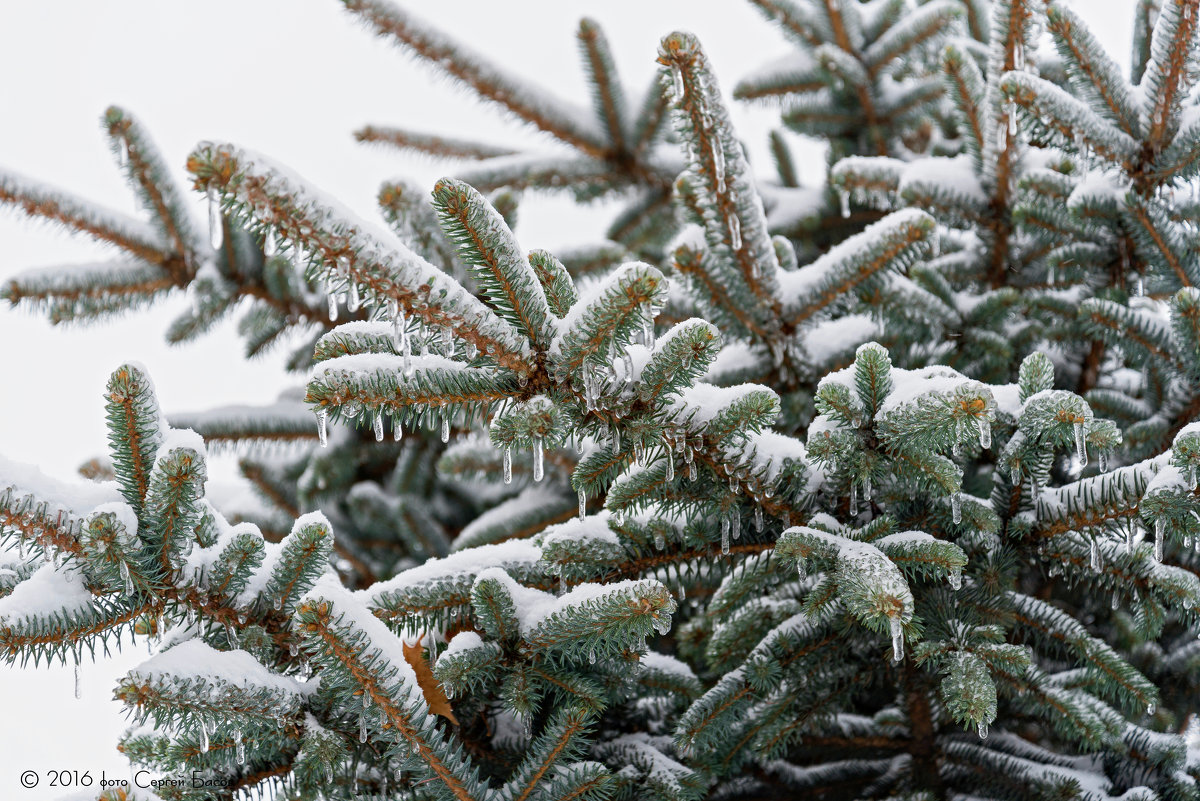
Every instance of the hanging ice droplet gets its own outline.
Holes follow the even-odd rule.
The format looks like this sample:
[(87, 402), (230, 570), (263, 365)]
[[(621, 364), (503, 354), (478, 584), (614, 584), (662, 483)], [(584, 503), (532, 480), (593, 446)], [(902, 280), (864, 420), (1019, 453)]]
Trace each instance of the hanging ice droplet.
[(719, 136), (713, 136), (711, 142), (713, 143), (711, 148), (715, 179), (718, 192), (723, 194), (727, 190), (726, 181), (726, 163), (724, 150), (719, 140)]
[(292, 657), (296, 657), (299, 651), (298, 644), (294, 642), (289, 644), (289, 655)]
[(1165, 517), (1158, 517), (1155, 523), (1155, 534), (1154, 557), (1156, 561), (1161, 563), (1164, 558), (1165, 526)]
[(359, 288), (357, 282), (353, 281), (349, 281), (349, 296), (347, 306), (350, 313), (356, 312), (361, 305)]
[(223, 244), (223, 221), (219, 202), (215, 186), (210, 185), (207, 190), (209, 239), (211, 247), (215, 250), (220, 250)]
[(440, 438), (443, 443), (448, 443), (450, 436), (450, 422), (448, 414), (441, 417), (440, 430)]
[(1083, 422), (1076, 422), (1074, 425), (1074, 436), (1076, 448), (1076, 454), (1082, 466), (1088, 465), (1088, 457), (1086, 445), (1085, 428)]
[(328, 432), (327, 425), (328, 415), (327, 410), (321, 408), (316, 413), (319, 440), (322, 447), (327, 447), (328, 441)]
[(583, 519), (586, 515), (587, 493), (582, 489), (577, 490), (578, 502), (578, 515), (580, 519)]
[(1090, 567), (1093, 572), (1100, 572), (1102, 567), (1100, 546), (1098, 540), (1093, 538), (1090, 544)]
[(1135, 290), (1135, 295), (1138, 297), (1142, 297), (1145, 295), (1144, 280), (1143, 276), (1139, 274), (1136, 279)]
[(948, 575), (948, 582), (950, 587), (955, 591), (961, 590), (962, 584), (962, 567), (954, 566)]
[(728, 555), (730, 552), (730, 522), (728, 518), (722, 518), (720, 526), (721, 532), (721, 551), (722, 555)]
[(594, 647), (589, 650), (588, 659), (589, 664), (595, 664), (596, 660), (596, 655)]
[(764, 529), (764, 518), (762, 508), (761, 506), (756, 504), (754, 510), (754, 524), (756, 532), (761, 534)]
[(893, 661), (898, 662), (902, 661), (904, 657), (904, 637), (902, 623), (898, 614), (889, 618), (890, 629), (892, 641), (893, 655)]
[(728, 220), (728, 224), (730, 236), (730, 246), (733, 251), (737, 251), (741, 250), (743, 242), (741, 232), (741, 228), (740, 219), (736, 213), (730, 213)]
[(690, 482), (695, 482), (698, 478), (698, 469), (697, 464), (694, 460), (688, 461), (688, 478)]
[(120, 563), (120, 573), (126, 595), (132, 596), (134, 592), (134, 587), (128, 565), (126, 561), (122, 560)]
[(1114, 611), (1119, 608), (1120, 604), (1119, 592), (1114, 589), (1110, 605), (1110, 609)]
[(376, 441), (382, 441), (384, 438), (384, 428), (382, 410), (377, 409), (374, 416), (373, 423), (373, 428)]
[(798, 557), (796, 565), (798, 580), (804, 581), (807, 577), (806, 563), (803, 557)]
[(740, 514), (737, 510), (731, 511), (731, 522), (732, 536), (734, 540), (740, 539), (741, 533), (741, 518)]
[(392, 421), (393, 440), (398, 442), (403, 438), (403, 424), (398, 413), (393, 416)]
[(862, 495), (864, 500), (869, 503), (873, 497), (873, 480), (871, 474), (868, 472), (863, 479), (863, 486)]
[(201, 753), (207, 753), (210, 747), (209, 734), (206, 722), (201, 722), (200, 729), (201, 736), (200, 747)]
[(1010, 467), (1010, 483), (1015, 487), (1019, 486), (1020, 482), (1020, 467), (1019, 463), (1014, 461)]
[(234, 737), (236, 749), (236, 760), (238, 765), (244, 765), (246, 757), (245, 750), (245, 745), (242, 733), (239, 729), (234, 732)]
[(338, 315), (338, 300), (337, 293), (333, 290), (332, 286), (327, 286), (327, 295), (328, 315), (330, 322), (336, 322)]
[(845, 190), (840, 190), (839, 193), (840, 209), (842, 218), (849, 218), (851, 213), (849, 192)]
[(666, 482), (674, 482), (674, 461), (669, 448), (668, 447), (665, 459), (665, 474), (664, 476)]
[(74, 665), (74, 696), (77, 700), (81, 698), (82, 693), (81, 680), (81, 665), (77, 658)]
[(544, 449), (542, 437), (534, 437), (533, 462), (533, 476), (535, 481), (541, 481), (544, 476)]
[(989, 732), (989, 728), (987, 723), (981, 722), (978, 725), (978, 734), (980, 739), (987, 739)]
[(1098, 468), (1101, 473), (1106, 473), (1108, 470), (1108, 456), (1106, 451), (1102, 450), (1098, 452)]
[(512, 482), (512, 455), (510, 447), (506, 447), (503, 452), (503, 480), (506, 485)]
[(1156, 704), (1153, 702), (1148, 702), (1146, 709), (1146, 714), (1151, 716), (1155, 714), (1156, 710)]
[(858, 499), (858, 490), (857, 483), (852, 481), (849, 490), (849, 515), (852, 517), (857, 516), (859, 512)]
[(1127, 529), (1126, 534), (1126, 551), (1128, 555), (1133, 553), (1135, 542), (1135, 533), (1134, 526), (1130, 525)]
[(359, 743), (366, 743), (367, 739), (367, 716), (365, 710), (360, 713), (359, 726)]
[(979, 430), (979, 442), (982, 449), (989, 450), (992, 444), (992, 440), (991, 421), (985, 416), (977, 417), (977, 422)]
[(655, 549), (660, 551), (664, 550), (666, 545), (665, 536), (661, 533), (656, 533), (654, 539), (654, 543)]

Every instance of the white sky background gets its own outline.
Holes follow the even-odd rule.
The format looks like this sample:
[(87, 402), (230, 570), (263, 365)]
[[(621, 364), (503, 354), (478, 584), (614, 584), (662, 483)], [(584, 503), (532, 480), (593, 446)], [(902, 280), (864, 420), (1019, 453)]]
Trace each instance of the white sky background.
[[(112, 159), (98, 120), (108, 104), (119, 104), (139, 117), (183, 182), (185, 155), (201, 139), (230, 141), (269, 154), (369, 219), (378, 220), (373, 197), (382, 179), (407, 175), (429, 186), (453, 167), (356, 144), (349, 134), (364, 123), (388, 124), (515, 145), (551, 147), (544, 138), (525, 130), (363, 29), (335, 0), (59, 0), (53, 3), (0, 3), (0, 130), (0, 165), (128, 213), (140, 214)], [(162, 337), (167, 325), (189, 302), (178, 295), (154, 308), (90, 329), (52, 327), (39, 317), (0, 307), (0, 453), (67, 479), (81, 463), (105, 450), (102, 391), (110, 371), (127, 359), (147, 365), (167, 414), (233, 403), (266, 403), (300, 378), (286, 378), (281, 367), (287, 347), (249, 363), (230, 321), (190, 345), (169, 348)], [(660, 37), (680, 27), (700, 36), (726, 94), (745, 73), (792, 48), (747, 3), (736, 0), (588, 0), (557, 2), (460, 0), (452, 4), (404, 0), (403, 4), (507, 68), (582, 106), (591, 106), (574, 36), (580, 16), (597, 18), (607, 34), (634, 104), (655, 73), (655, 50)], [(115, 680), (144, 657), (144, 649), (127, 647), (123, 655), (84, 669), (84, 700), (74, 701), (70, 668), (0, 669), (0, 797), (28, 801), (61, 797), (65, 792), (44, 787), (46, 769), (123, 773), (127, 768), (114, 743), (126, 724), (120, 707), (110, 700)], [(32, 267), (101, 260), (114, 255), (87, 241), (7, 211), (0, 213), (0, 281)], [(603, 227), (603, 210), (578, 209), (566, 198), (559, 202), (524, 201), (516, 231), (527, 249), (595, 240)], [(1110, 52), (1127, 64), (1133, 0), (1074, 0)], [(764, 138), (778, 120), (775, 111), (732, 105), (732, 117), (760, 172), (770, 168)], [(820, 180), (824, 166), (820, 150), (793, 138), (803, 183)], [(24, 791), (16, 779), (27, 768), (43, 774), (42, 787)]]

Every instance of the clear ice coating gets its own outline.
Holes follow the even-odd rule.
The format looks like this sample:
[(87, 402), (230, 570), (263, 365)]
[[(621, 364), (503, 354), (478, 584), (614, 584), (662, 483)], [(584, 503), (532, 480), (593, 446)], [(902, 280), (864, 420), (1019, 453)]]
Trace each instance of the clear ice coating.
[(1088, 457), (1086, 445), (1085, 428), (1083, 422), (1076, 422), (1074, 425), (1074, 435), (1076, 450), (1076, 454), (1082, 466), (1088, 465)]
[(541, 481), (544, 476), (544, 449), (542, 437), (534, 437), (533, 462), (533, 476), (535, 481)]
[(891, 635), (893, 652), (893, 661), (898, 662), (902, 661), (904, 657), (904, 639), (902, 623), (898, 614), (889, 618), (890, 631)]
[(510, 447), (506, 447), (503, 452), (503, 480), (506, 485), (512, 482), (512, 453)]
[(584, 489), (580, 489), (577, 491), (578, 501), (578, 515), (581, 520), (586, 516), (587, 495)]
[(384, 438), (384, 428), (382, 410), (376, 410), (373, 420), (373, 429), (376, 441), (382, 441)]
[(318, 435), (321, 446), (326, 447), (328, 443), (328, 427), (327, 429), (328, 413), (324, 408), (317, 410), (316, 414), (318, 429)]
[(979, 442), (982, 449), (989, 450), (992, 444), (992, 440), (991, 421), (985, 416), (980, 416), (977, 420), (979, 431)]
[(207, 190), (209, 242), (213, 250), (220, 250), (223, 244), (223, 221), (220, 206), (215, 187), (210, 185)]

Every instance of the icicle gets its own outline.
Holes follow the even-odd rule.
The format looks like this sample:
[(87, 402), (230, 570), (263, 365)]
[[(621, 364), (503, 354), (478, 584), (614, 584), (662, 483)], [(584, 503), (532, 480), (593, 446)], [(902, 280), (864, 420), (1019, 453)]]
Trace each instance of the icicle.
[(978, 725), (978, 734), (980, 739), (987, 739), (989, 731), (988, 723), (980, 722)]
[(440, 438), (443, 443), (448, 443), (450, 436), (450, 424), (449, 415), (443, 415), (441, 419), (440, 428)]
[(318, 434), (320, 443), (322, 447), (327, 447), (328, 442), (327, 421), (328, 412), (322, 408), (316, 412), (318, 427)]
[(330, 322), (335, 322), (338, 318), (338, 300), (337, 293), (333, 291), (332, 286), (328, 286), (327, 291), (328, 315)]
[(1135, 533), (1134, 526), (1130, 525), (1127, 529), (1126, 540), (1126, 551), (1128, 554), (1132, 554), (1135, 544)]
[(384, 428), (382, 410), (377, 409), (374, 416), (373, 423), (373, 428), (376, 441), (382, 441), (384, 438)]
[(989, 450), (992, 444), (992, 440), (991, 421), (985, 416), (977, 417), (977, 422), (979, 430), (979, 442), (982, 449)]
[(358, 738), (360, 743), (367, 743), (367, 715), (365, 709), (360, 713), (359, 728), (359, 736)]
[(188, 627), (194, 626), (196, 622), (196, 611), (193, 606), (189, 605), (186, 611), (186, 622)]
[(764, 529), (764, 520), (762, 508), (761, 506), (756, 504), (754, 510), (754, 524), (756, 532), (761, 534)]
[(1016, 104), (1010, 101), (1006, 107), (1007, 122), (1008, 126), (1007, 134), (1009, 138), (1013, 138), (1017, 136), (1018, 131), (1017, 124)]
[(661, 533), (656, 533), (654, 540), (654, 545), (657, 550), (661, 551), (665, 549), (666, 544), (665, 540), (665, 536)]
[(805, 561), (803, 557), (798, 557), (796, 565), (798, 579), (802, 581), (807, 580), (807, 573)]
[(727, 188), (726, 183), (726, 166), (724, 150), (719, 140), (719, 136), (713, 136), (711, 141), (712, 145), (711, 150), (717, 189), (718, 193), (725, 193)]
[(587, 495), (584, 489), (579, 489), (577, 493), (578, 499), (578, 515), (581, 520), (586, 516)]
[(673, 482), (675, 477), (674, 462), (669, 446), (665, 459), (665, 481), (669, 482)]
[(1164, 558), (1165, 524), (1165, 518), (1159, 516), (1155, 523), (1155, 534), (1154, 557), (1157, 562), (1161, 563)]
[(1090, 567), (1093, 572), (1100, 572), (1102, 568), (1100, 547), (1097, 539), (1093, 538), (1090, 544)]
[(961, 567), (956, 566), (953, 567), (948, 575), (948, 582), (950, 587), (955, 591), (961, 590), (962, 584), (962, 572)]
[(1014, 461), (1010, 467), (1010, 483), (1015, 487), (1020, 484), (1020, 467), (1019, 463)]
[(271, 229), (267, 229), (263, 241), (263, 249), (264, 257), (269, 259), (275, 256), (278, 251), (278, 241), (275, 232)]
[(634, 378), (634, 369), (632, 359), (628, 351), (623, 350), (621, 354), (624, 376), (624, 383), (629, 384), (633, 382)]
[(1085, 435), (1085, 428), (1082, 422), (1076, 422), (1074, 425), (1074, 436), (1076, 448), (1076, 454), (1082, 466), (1088, 465), (1088, 458)]
[(720, 525), (721, 533), (721, 551), (722, 555), (728, 555), (730, 552), (730, 522), (728, 518), (722, 518)]
[(951, 499), (952, 521), (956, 524), (961, 523), (962, 517), (962, 499), (960, 491), (952, 494)]
[(215, 250), (220, 250), (223, 244), (223, 220), (215, 186), (210, 185), (207, 191), (209, 239), (211, 247)]
[(642, 308), (643, 310), (643, 343), (647, 348), (654, 349), (656, 342), (656, 337), (654, 323), (654, 313), (652, 308), (649, 303), (645, 303)]
[(684, 98), (684, 81), (681, 68), (677, 65), (673, 64), (671, 68), (673, 81), (673, 86), (676, 102), (682, 102)]
[(393, 417), (392, 422), (393, 440), (398, 442), (403, 438), (403, 425), (399, 413), (396, 413)]
[(236, 749), (236, 760), (238, 765), (244, 765), (246, 756), (245, 753), (245, 745), (242, 733), (240, 729), (234, 731), (234, 737)]
[(851, 213), (849, 192), (845, 190), (839, 190), (839, 195), (840, 209), (842, 218), (849, 218)]
[(544, 449), (542, 437), (534, 437), (533, 470), (533, 476), (535, 481), (541, 481), (544, 476)]
[(81, 698), (82, 694), (81, 679), (81, 666), (77, 657), (74, 666), (74, 696), (77, 700)]
[(589, 650), (588, 659), (589, 664), (595, 665), (596, 661), (596, 655), (594, 647)]
[(863, 489), (862, 493), (864, 501), (869, 503), (873, 497), (873, 482), (871, 474), (868, 472), (863, 479)]
[(503, 454), (503, 480), (506, 485), (512, 482), (512, 460), (511, 447), (505, 447)]
[(730, 236), (730, 246), (733, 251), (740, 251), (743, 243), (742, 239), (740, 219), (735, 211), (728, 216), (728, 225)]
[(1120, 605), (1120, 600), (1118, 591), (1114, 589), (1112, 596), (1110, 605), (1110, 609), (1114, 611), (1118, 609)]
[(118, 167), (122, 170), (126, 168), (129, 162), (129, 148), (122, 142), (117, 144), (117, 153)]
[(849, 500), (849, 515), (853, 517), (857, 516), (859, 512), (858, 503), (858, 491), (857, 484), (852, 481), (850, 485)]
[(688, 478), (690, 482), (695, 482), (698, 478), (698, 472), (697, 463), (693, 460), (688, 461)]
[(731, 512), (731, 520), (732, 536), (734, 540), (740, 539), (741, 533), (741, 521), (740, 512), (736, 511)]
[(1102, 450), (1098, 454), (1098, 468), (1101, 473), (1106, 473), (1108, 470), (1108, 456), (1106, 451)]
[(202, 721), (200, 726), (201, 736), (200, 749), (201, 753), (207, 753), (210, 747), (209, 734), (207, 726), (207, 722)]
[(898, 662), (902, 661), (904, 657), (904, 639), (902, 623), (898, 614), (889, 618), (893, 652), (893, 661)]
[(1146, 714), (1150, 716), (1154, 715), (1156, 712), (1156, 704), (1152, 701), (1147, 704), (1146, 710)]
[(120, 574), (123, 582), (125, 594), (132, 597), (134, 591), (134, 586), (127, 562), (123, 560), (120, 563)]

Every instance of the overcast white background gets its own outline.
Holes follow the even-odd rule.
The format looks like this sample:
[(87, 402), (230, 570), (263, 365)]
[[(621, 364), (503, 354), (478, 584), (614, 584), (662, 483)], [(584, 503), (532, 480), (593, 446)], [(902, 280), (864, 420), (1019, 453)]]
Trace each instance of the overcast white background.
[[(0, 2), (0, 165), (129, 213), (139, 213), (114, 164), (98, 120), (108, 104), (122, 105), (141, 119), (183, 182), (183, 160), (195, 142), (206, 139), (234, 142), (269, 154), (367, 217), (376, 219), (374, 195), (381, 180), (406, 174), (428, 185), (454, 168), (354, 143), (350, 132), (368, 121), (546, 149), (553, 145), (488, 108), (362, 27), (333, 0), (63, 0), (51, 3)], [(191, 345), (168, 347), (162, 332), (188, 301), (179, 295), (155, 307), (91, 329), (53, 327), (36, 316), (0, 307), (0, 453), (64, 479), (104, 447), (102, 391), (110, 371), (127, 359), (147, 365), (167, 413), (227, 404), (267, 402), (292, 382), (280, 369), (284, 351), (248, 363), (230, 322)], [(662, 35), (681, 27), (699, 35), (727, 93), (740, 77), (766, 60), (791, 51), (783, 37), (745, 3), (729, 0), (580, 0), (576, 2), (408, 2), (404, 4), (513, 71), (582, 106), (590, 103), (574, 36), (579, 17), (589, 15), (603, 24), (634, 102), (654, 73), (655, 48)], [(127, 768), (114, 743), (126, 724), (120, 706), (110, 700), (115, 679), (145, 657), (144, 647), (127, 648), (115, 658), (84, 668), (83, 701), (73, 700), (70, 668), (0, 668), (0, 798), (31, 801), (64, 795), (44, 785), (48, 768), (126, 774)], [(98, 245), (0, 209), (0, 281), (29, 268), (112, 257)], [(593, 240), (603, 228), (604, 210), (533, 200), (523, 203), (517, 232), (527, 249)], [(1078, 0), (1073, 4), (1092, 22), (1109, 51), (1127, 63), (1133, 0)], [(764, 137), (777, 118), (773, 111), (735, 106), (732, 117), (760, 170), (766, 165)], [(802, 181), (819, 182), (824, 168), (820, 150), (797, 141)], [(30, 768), (43, 776), (41, 788), (21, 789), (17, 775)]]

